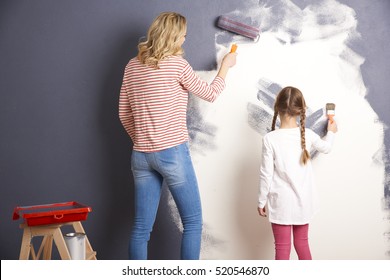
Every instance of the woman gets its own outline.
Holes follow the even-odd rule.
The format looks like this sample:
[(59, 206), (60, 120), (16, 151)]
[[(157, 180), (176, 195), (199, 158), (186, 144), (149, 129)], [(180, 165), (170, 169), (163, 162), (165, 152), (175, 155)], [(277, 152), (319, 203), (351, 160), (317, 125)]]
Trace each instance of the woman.
[(199, 259), (201, 243), (202, 225), (202, 211), (197, 181), (190, 155), (188, 143), (189, 139), (186, 121), (186, 115), (189, 92), (207, 101), (212, 102), (218, 97), (225, 87), (224, 80), (230, 67), (234, 66), (236, 62), (236, 53), (228, 53), (223, 59), (219, 70), (213, 81), (209, 84), (199, 78), (188, 63), (182, 56), (184, 52), (182, 48), (186, 35), (186, 19), (182, 15), (171, 12), (165, 12), (156, 17), (149, 29), (146, 40), (138, 45), (138, 55), (130, 60), (125, 69), (119, 104), (119, 117), (124, 127), (132, 139), (133, 147), (131, 162), (135, 188), (135, 216), (129, 246), (129, 259), (147, 259), (147, 246), (156, 216), (163, 182), (167, 185), (177, 206), (183, 226), (183, 231), (181, 247), (181, 259)]

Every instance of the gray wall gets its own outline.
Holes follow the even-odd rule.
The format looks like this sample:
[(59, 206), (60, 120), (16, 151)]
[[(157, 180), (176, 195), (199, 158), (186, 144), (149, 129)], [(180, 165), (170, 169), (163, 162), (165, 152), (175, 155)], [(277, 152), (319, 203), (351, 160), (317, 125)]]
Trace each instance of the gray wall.
[[(131, 141), (118, 120), (118, 96), (124, 68), (129, 59), (136, 54), (136, 46), (140, 37), (144, 36), (151, 21), (159, 12), (173, 10), (185, 15), (188, 20), (188, 33), (185, 45), (186, 57), (196, 70), (210, 70), (216, 67), (214, 35), (218, 30), (215, 24), (217, 16), (240, 8), (240, 1), (222, 0), (175, 1), (141, 0), (72, 0), (62, 1), (40, 0), (33, 1), (11, 0), (1, 0), (0, 5), (0, 136), (0, 218), (1, 222), (0, 239), (0, 259), (18, 259), (22, 232), (19, 228), (20, 221), (12, 221), (13, 207), (68, 201), (77, 201), (93, 207), (88, 219), (83, 223), (89, 238), (100, 259), (126, 259), (128, 238), (133, 214), (132, 203), (133, 191), (130, 167)], [(367, 99), (383, 123), (390, 125), (390, 98), (388, 92), (390, 68), (390, 53), (386, 48), (389, 44), (390, 0), (341, 0), (356, 11), (362, 39), (353, 43), (352, 48), (366, 59), (362, 67), (363, 79), (369, 91)], [(167, 209), (164, 195), (150, 245), (150, 259), (179, 259), (179, 233), (171, 220), (165, 218)], [(384, 184), (384, 196), (390, 197), (389, 175), (390, 168), (388, 163), (386, 167), (387, 180)], [(389, 130), (385, 131), (386, 158), (389, 163), (390, 143)], [(292, 0), (302, 8), (314, 1)], [(275, 1), (264, 1), (272, 5)]]

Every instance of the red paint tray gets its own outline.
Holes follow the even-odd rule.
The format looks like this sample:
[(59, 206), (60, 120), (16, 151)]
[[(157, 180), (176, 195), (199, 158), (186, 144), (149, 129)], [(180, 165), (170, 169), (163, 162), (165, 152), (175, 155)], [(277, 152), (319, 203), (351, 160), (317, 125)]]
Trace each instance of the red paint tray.
[(64, 202), (62, 203), (46, 204), (42, 205), (26, 206), (19, 206), (15, 207), (13, 214), (13, 220), (17, 220), (21, 217), (24, 218), (28, 226), (32, 226), (62, 223), (77, 221), (86, 220), (88, 213), (93, 210), (89, 207), (76, 202)]

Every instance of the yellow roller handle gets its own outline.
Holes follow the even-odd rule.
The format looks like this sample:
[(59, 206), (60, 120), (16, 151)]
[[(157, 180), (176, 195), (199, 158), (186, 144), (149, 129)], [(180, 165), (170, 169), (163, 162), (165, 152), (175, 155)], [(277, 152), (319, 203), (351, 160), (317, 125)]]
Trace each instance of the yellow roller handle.
[(235, 53), (238, 47), (236, 44), (233, 44), (231, 47), (231, 48), (230, 52), (233, 53)]

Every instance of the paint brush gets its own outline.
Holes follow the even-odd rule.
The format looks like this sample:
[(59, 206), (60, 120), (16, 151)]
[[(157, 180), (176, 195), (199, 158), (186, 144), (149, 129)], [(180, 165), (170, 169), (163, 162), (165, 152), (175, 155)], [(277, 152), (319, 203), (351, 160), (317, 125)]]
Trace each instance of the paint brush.
[(333, 119), (335, 115), (335, 104), (333, 103), (327, 103), (326, 106), (326, 114), (328, 117), (331, 123), (333, 123), (334, 119)]

